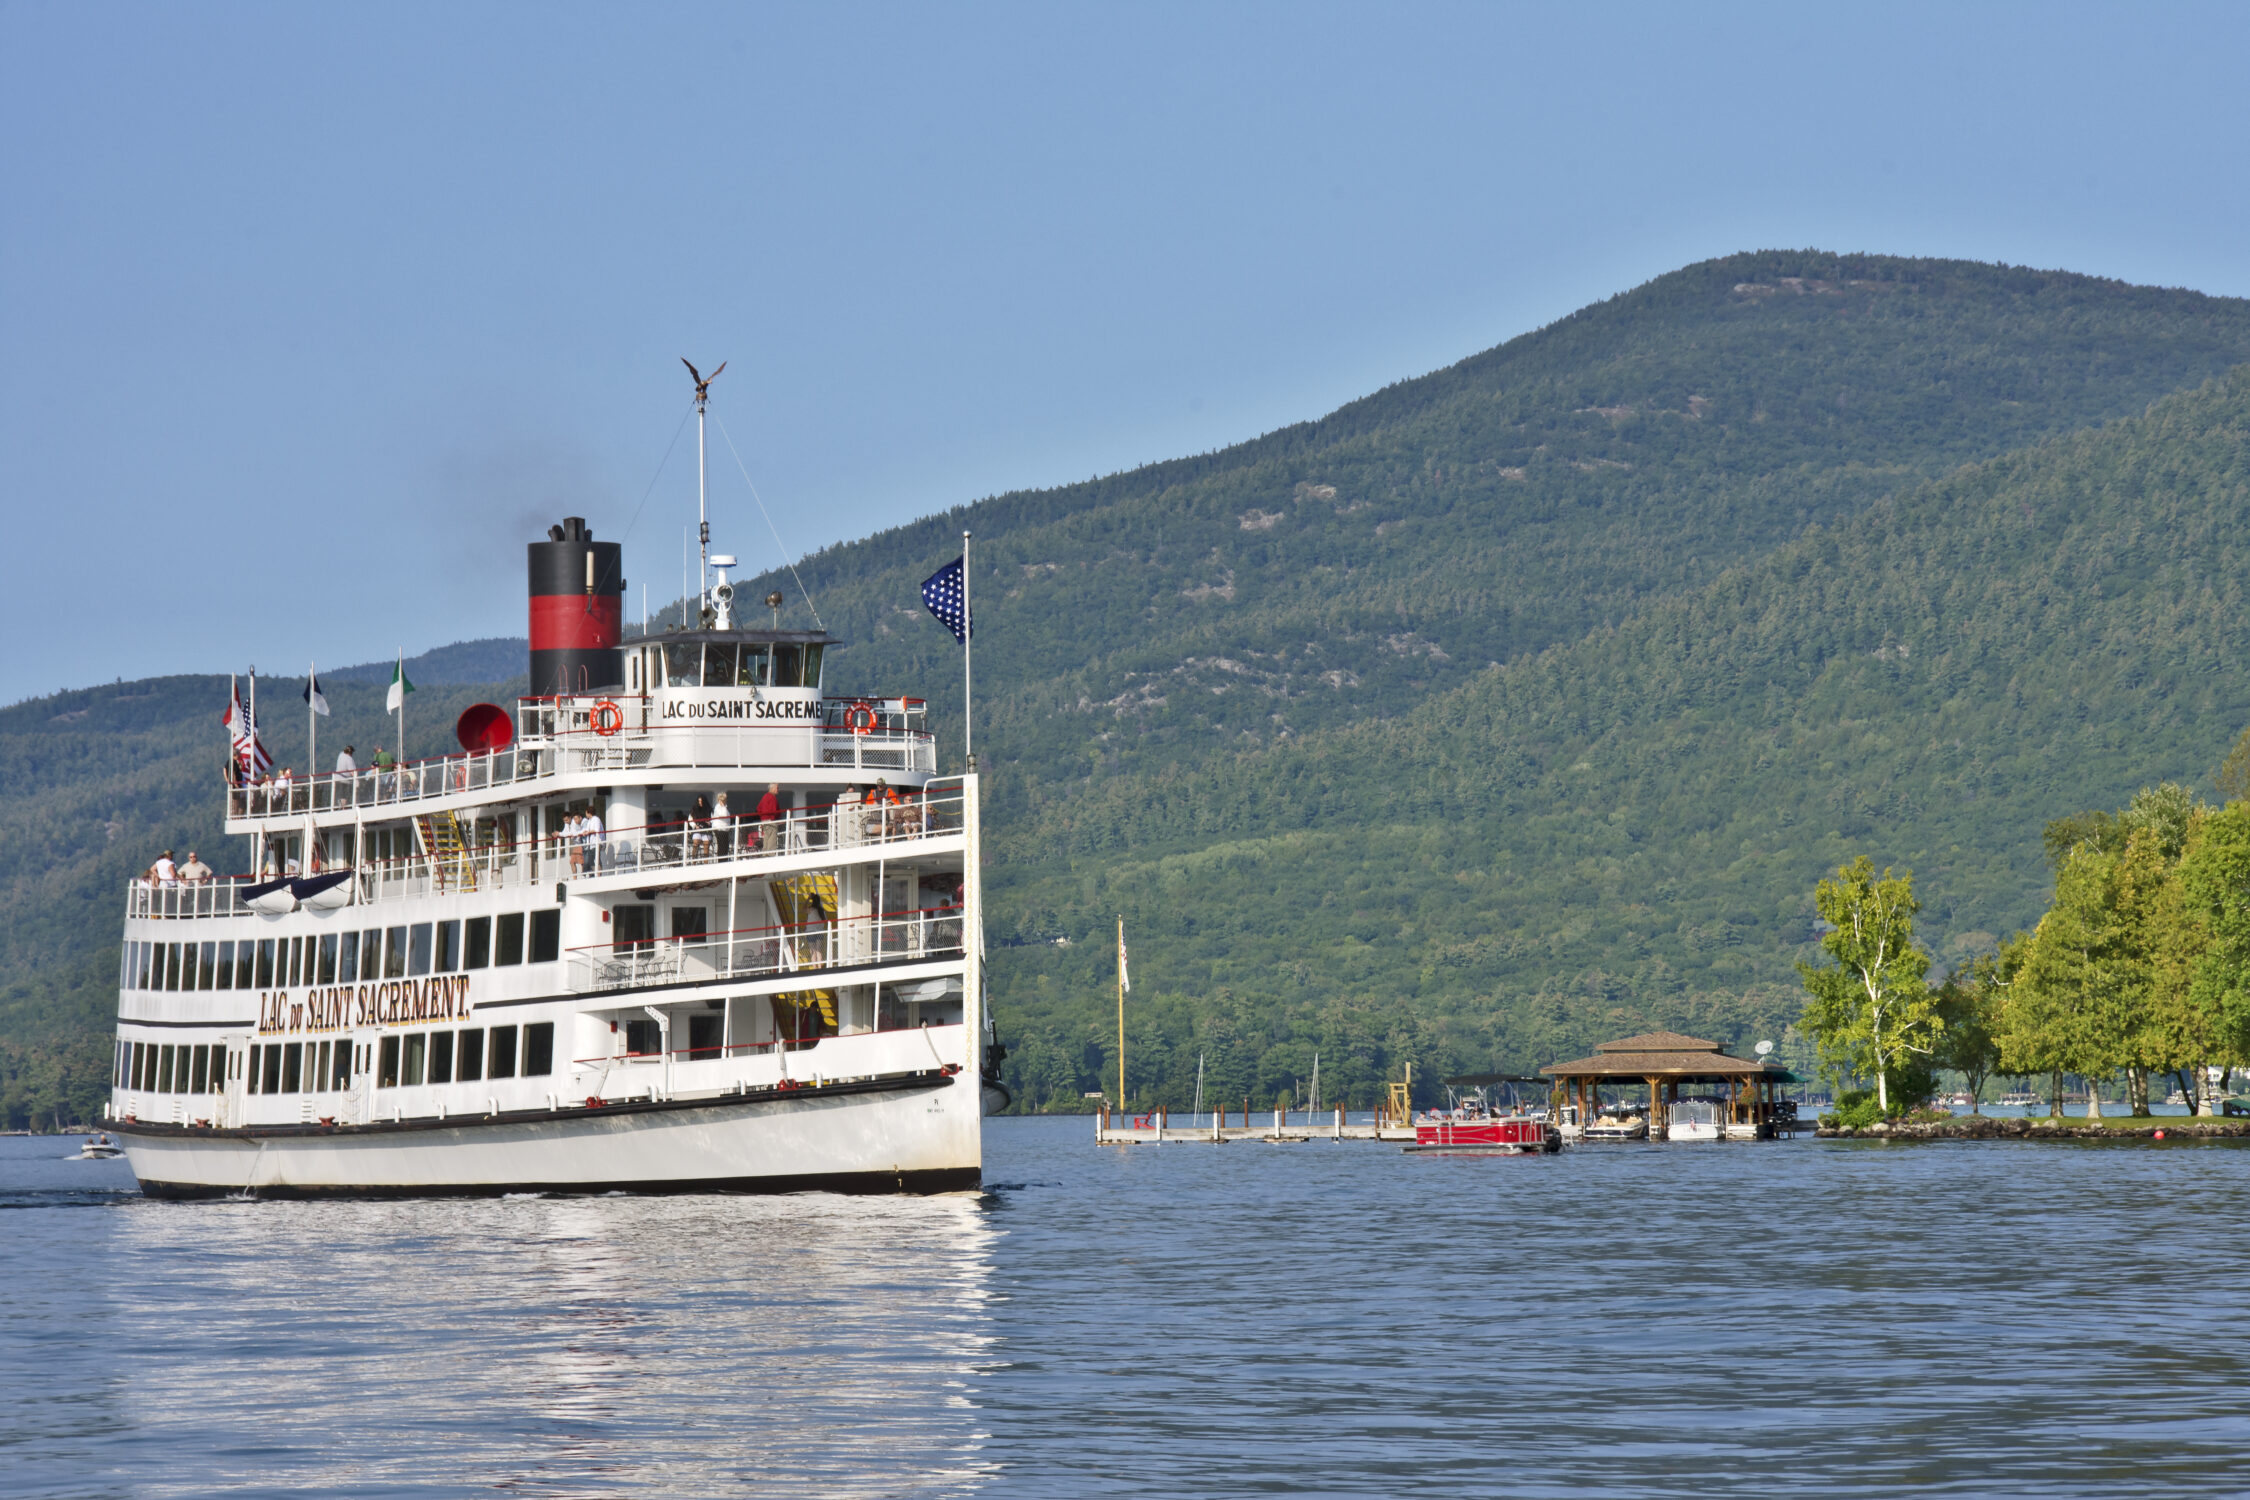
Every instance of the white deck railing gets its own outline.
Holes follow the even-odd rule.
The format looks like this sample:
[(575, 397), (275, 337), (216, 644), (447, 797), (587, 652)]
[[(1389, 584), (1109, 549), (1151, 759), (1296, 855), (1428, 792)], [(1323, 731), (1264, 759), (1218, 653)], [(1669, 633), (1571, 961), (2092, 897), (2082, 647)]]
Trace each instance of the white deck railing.
[[(868, 803), (785, 809), (782, 818), (763, 822), (751, 815), (718, 822), (669, 823), (611, 833), (599, 847), (570, 849), (560, 837), (547, 837), (530, 846), (483, 846), (445, 855), (367, 861), (353, 872), (350, 904), (362, 905), (469, 892), (538, 887), (560, 881), (709, 869), (726, 864), (742, 866), (741, 874), (756, 875), (759, 864), (826, 852), (848, 857), (851, 851), (960, 834), (963, 828), (965, 796), (956, 789), (948, 795), (906, 797), (897, 805)], [(139, 878), (128, 886), (128, 918), (187, 919), (254, 915), (239, 893), (262, 882), (250, 876), (228, 876), (197, 884), (153, 885)]]
[(942, 960), (963, 955), (963, 911), (958, 906), (857, 918), (706, 934), (690, 938), (636, 940), (568, 951), (570, 988), (578, 993), (801, 973), (815, 979), (822, 971), (891, 962)]
[(851, 731), (842, 716), (852, 700), (825, 702), (830, 722), (782, 727), (676, 725), (645, 729), (622, 727), (606, 737), (593, 731), (590, 698), (561, 703), (526, 701), (519, 716), (541, 731), (504, 750), (457, 753), (400, 763), (390, 768), (321, 773), (228, 788), (227, 816), (236, 819), (274, 819), (401, 806), (562, 776), (658, 768), (769, 771), (793, 769), (851, 770), (871, 775), (936, 773), (935, 736), (882, 723), (864, 733)]

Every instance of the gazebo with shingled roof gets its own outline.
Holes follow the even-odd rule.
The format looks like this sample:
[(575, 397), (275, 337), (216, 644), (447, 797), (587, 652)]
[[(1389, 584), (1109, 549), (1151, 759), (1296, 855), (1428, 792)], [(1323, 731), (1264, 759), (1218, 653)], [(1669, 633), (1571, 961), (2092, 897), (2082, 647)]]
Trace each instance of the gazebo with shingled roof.
[(1642, 1083), (1648, 1087), (1651, 1101), (1650, 1139), (1660, 1139), (1668, 1122), (1668, 1105), (1677, 1102), (1681, 1083), (1724, 1083), (1727, 1088), (1727, 1124), (1750, 1126), (1758, 1136), (1772, 1133), (1782, 1085), (1794, 1080), (1787, 1070), (1766, 1060), (1746, 1060), (1728, 1055), (1718, 1043), (1665, 1030), (1599, 1044), (1593, 1057), (1542, 1067), (1539, 1073), (1552, 1079), (1555, 1103), (1576, 1102), (1580, 1123), (1590, 1122), (1596, 1114), (1601, 1083)]

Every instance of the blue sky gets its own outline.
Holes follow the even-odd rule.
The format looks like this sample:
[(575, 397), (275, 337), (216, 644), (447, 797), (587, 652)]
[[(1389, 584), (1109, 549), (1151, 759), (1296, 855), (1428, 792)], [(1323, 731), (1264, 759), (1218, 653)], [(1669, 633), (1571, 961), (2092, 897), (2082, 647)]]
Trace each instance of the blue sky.
[[(0, 5), (0, 490), (12, 539), (0, 702), (121, 676), (345, 663), (523, 628), (522, 544), (566, 511), (627, 542), (627, 574), (660, 602), (677, 594), (682, 528), (694, 520), (692, 431), (654, 481), (689, 396), (679, 357), (730, 362), (713, 402), (794, 553), (963, 501), (1225, 445), (1455, 360), (1683, 263), (1744, 248), (1798, 246), (2007, 260), (2236, 295), (2250, 294), (2248, 9), (2237, 6), (1012, 6)], [(761, 565), (778, 554), (714, 434), (714, 541)]]

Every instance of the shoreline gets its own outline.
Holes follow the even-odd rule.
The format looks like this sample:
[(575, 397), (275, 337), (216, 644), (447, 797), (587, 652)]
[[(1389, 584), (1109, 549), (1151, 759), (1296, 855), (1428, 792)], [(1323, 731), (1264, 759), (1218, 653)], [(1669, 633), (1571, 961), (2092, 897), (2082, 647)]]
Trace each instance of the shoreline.
[(1917, 1140), (1956, 1139), (2151, 1139), (2161, 1130), (2167, 1139), (2207, 1139), (2250, 1138), (2250, 1118), (2178, 1116), (2131, 1116), (2097, 1120), (2075, 1117), (1994, 1118), (1970, 1114), (1946, 1121), (1917, 1124), (1882, 1122), (1866, 1127), (1819, 1126), (1814, 1133), (1818, 1139), (1894, 1139)]

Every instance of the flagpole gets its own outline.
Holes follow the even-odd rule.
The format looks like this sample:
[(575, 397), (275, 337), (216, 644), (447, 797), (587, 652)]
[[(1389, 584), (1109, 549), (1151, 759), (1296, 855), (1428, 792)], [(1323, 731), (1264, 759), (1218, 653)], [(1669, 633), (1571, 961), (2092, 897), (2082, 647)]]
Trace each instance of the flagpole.
[(308, 763), (307, 774), (308, 780), (318, 774), (317, 739), (317, 719), (314, 701), (317, 690), (317, 678), (316, 665), (309, 660), (308, 669), (307, 703), (308, 709)]
[(971, 610), (971, 581), (970, 552), (971, 532), (965, 529), (963, 535), (962, 575), (964, 642), (964, 742), (968, 770), (973, 774), (976, 769), (973, 747), (973, 614)]
[(396, 667), (399, 697), (398, 720), (399, 753), (398, 758), (402, 771), (405, 763), (404, 712), (405, 695), (403, 669), (403, 646), (398, 648), (397, 669)]
[(1121, 1113), (1129, 1112), (1126, 1102), (1126, 1050), (1124, 1016), (1125, 974), (1125, 954), (1122, 917), (1120, 913), (1117, 919), (1118, 976), (1117, 1005), (1119, 1052), (1119, 1109)]

